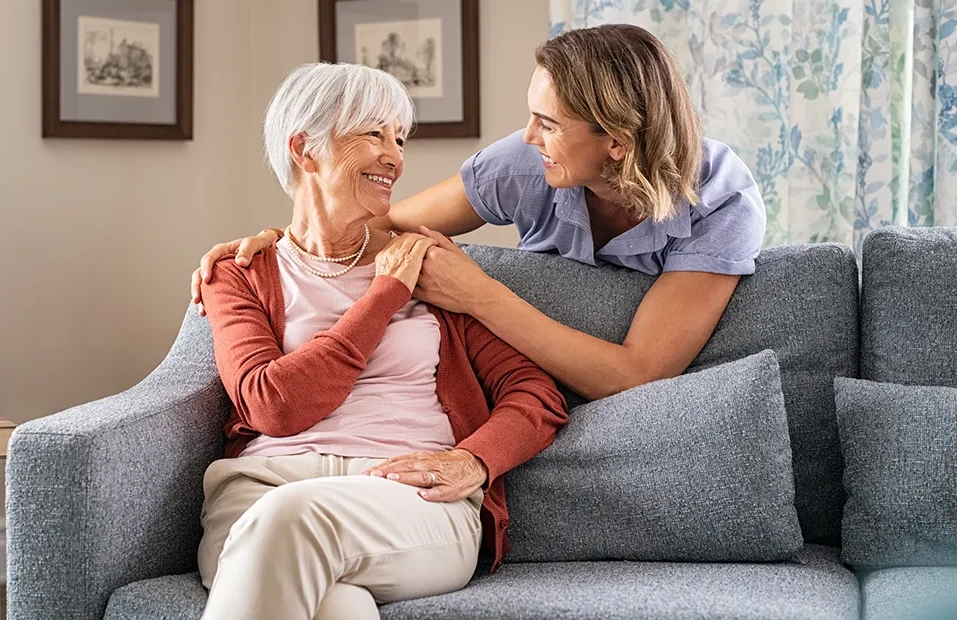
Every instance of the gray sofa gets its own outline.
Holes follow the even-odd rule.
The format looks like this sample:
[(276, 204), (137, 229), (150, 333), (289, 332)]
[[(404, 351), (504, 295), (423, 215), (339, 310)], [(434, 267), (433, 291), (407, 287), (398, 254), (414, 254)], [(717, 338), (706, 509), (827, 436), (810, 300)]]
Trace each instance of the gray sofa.
[[(713, 337), (688, 371), (695, 372), (772, 348), (778, 358), (792, 455), (795, 505), (805, 545), (791, 562), (717, 563), (614, 561), (564, 562), (508, 562), (493, 576), (481, 569), (466, 589), (443, 596), (382, 606), (383, 619), (736, 618), (957, 618), (957, 607), (939, 607), (957, 587), (957, 568), (909, 566), (856, 572), (842, 562), (843, 459), (834, 398), (834, 377), (857, 377), (886, 382), (957, 387), (957, 231), (950, 229), (887, 229), (872, 234), (864, 245), (862, 288), (854, 253), (837, 244), (801, 245), (767, 249), (760, 255), (756, 274), (743, 279)], [(126, 392), (21, 425), (12, 438), (7, 466), (9, 620), (200, 618), (206, 596), (196, 573), (202, 474), (209, 463), (223, 454), (221, 431), (229, 405), (214, 364), (209, 326), (191, 307), (169, 355), (150, 376)], [(558, 321), (611, 341), (622, 341), (636, 305), (655, 279), (609, 265), (594, 268), (555, 257), (473, 245), (467, 250), (488, 272)], [(509, 497), (518, 498), (527, 490), (507, 476)], [(562, 498), (535, 495), (541, 511)], [(581, 468), (598, 467), (593, 460), (582, 459)], [(570, 406), (581, 405), (581, 399), (569, 394)]]

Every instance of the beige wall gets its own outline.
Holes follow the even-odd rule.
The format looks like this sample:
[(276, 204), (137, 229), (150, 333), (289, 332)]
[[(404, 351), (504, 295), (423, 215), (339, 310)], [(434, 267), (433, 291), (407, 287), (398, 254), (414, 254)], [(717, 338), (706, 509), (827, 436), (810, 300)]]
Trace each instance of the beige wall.
[[(188, 300), (188, 276), (200, 255), (213, 243), (288, 222), (288, 202), (261, 161), (258, 131), (263, 110), (275, 86), (294, 65), (316, 59), (316, 0), (200, 0), (196, 2), (195, 53), (195, 138), (192, 142), (62, 140), (40, 139), (40, 2), (25, 0), (0, 1), (0, 158), (0, 326), (0, 415), (18, 423), (126, 389), (146, 375), (161, 360), (175, 336)], [(533, 68), (532, 51), (548, 32), (548, 0), (481, 0), (481, 106), (483, 137), (476, 140), (412, 140), (407, 150), (407, 173), (395, 190), (399, 199), (455, 173), (461, 161), (483, 145), (525, 124), (525, 86)], [(513, 230), (488, 227), (467, 237), (472, 242), (512, 245), (516, 238)]]

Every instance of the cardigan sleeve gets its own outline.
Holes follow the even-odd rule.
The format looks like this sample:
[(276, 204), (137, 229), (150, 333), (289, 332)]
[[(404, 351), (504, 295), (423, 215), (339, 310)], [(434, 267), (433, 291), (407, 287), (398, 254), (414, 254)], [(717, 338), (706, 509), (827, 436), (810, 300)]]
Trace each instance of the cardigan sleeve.
[(490, 419), (456, 446), (467, 450), (482, 460), (489, 472), (488, 483), (538, 454), (553, 442), (558, 429), (568, 421), (567, 403), (550, 376), (526, 357), (496, 336), (477, 320), (469, 316), (464, 316), (466, 349), (472, 366), (492, 405)]
[(221, 378), (242, 422), (257, 432), (272, 436), (288, 436), (300, 433), (324, 418), (345, 400), (383, 335), (392, 317), (411, 297), (408, 288), (398, 279), (388, 276), (377, 276), (368, 291), (342, 317), (331, 329), (320, 332), (292, 353), (284, 354), (263, 302), (250, 280), (255, 274), (247, 274), (229, 261), (220, 261), (214, 268), (211, 281), (202, 287), (202, 296), (212, 330), (216, 362)]

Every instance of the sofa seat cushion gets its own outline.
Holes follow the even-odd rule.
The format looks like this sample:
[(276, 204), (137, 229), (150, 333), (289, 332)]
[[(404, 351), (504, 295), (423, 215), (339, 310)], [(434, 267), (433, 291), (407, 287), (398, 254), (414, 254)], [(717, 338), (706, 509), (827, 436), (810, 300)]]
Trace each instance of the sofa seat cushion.
[[(856, 618), (859, 610), (859, 587), (856, 577), (840, 563), (838, 548), (805, 545), (797, 562), (768, 564), (727, 564), (624, 562), (582, 562), (507, 564), (492, 576), (482, 569), (465, 589), (446, 595), (390, 604), (380, 608), (382, 620), (468, 620), (483, 618), (535, 620), (656, 618), (671, 619), (839, 619)], [(103, 620), (199, 620), (208, 597), (196, 573), (139, 581), (116, 590), (110, 600)]]
[(841, 619), (856, 618), (859, 612), (859, 588), (856, 577), (839, 563), (839, 549), (819, 546), (805, 546), (800, 555), (801, 563), (760, 564), (651, 563), (622, 561), (506, 564), (493, 575), (481, 574), (461, 591), (441, 596), (389, 604), (380, 608), (382, 620), (461, 620), (481, 618), (536, 620), (584, 619), (605, 620), (643, 618), (682, 619)]
[(957, 617), (957, 567), (903, 567), (875, 571), (861, 576), (861, 585), (863, 604), (863, 620), (952, 620)]
[(167, 576), (135, 582), (115, 590), (109, 600), (103, 620), (200, 620), (207, 601), (207, 592), (203, 586), (198, 572)]

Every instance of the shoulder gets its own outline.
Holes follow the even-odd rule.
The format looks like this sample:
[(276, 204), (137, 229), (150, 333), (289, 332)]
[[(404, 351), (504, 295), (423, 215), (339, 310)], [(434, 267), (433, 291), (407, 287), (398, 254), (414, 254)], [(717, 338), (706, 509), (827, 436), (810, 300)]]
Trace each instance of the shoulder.
[(749, 167), (727, 144), (714, 140), (705, 138), (698, 203), (692, 206), (692, 221), (706, 218), (721, 211), (725, 217), (731, 216), (748, 220), (764, 221), (766, 217), (765, 205), (758, 186)]
[(550, 199), (554, 191), (545, 181), (542, 157), (535, 146), (525, 144), (520, 130), (495, 142), (470, 157), (461, 167), (460, 173), (468, 200), (482, 219), (494, 225), (504, 225), (514, 222), (518, 212), (527, 215), (537, 213), (551, 203)]
[(276, 245), (272, 244), (253, 256), (250, 265), (242, 267), (235, 263), (235, 254), (226, 255), (214, 264), (210, 280), (204, 287), (258, 290), (267, 285), (278, 275), (278, 266), (276, 256)]
[(519, 130), (494, 142), (471, 156), (462, 167), (472, 168), (477, 183), (488, 183), (504, 178), (514, 178), (518, 180), (544, 181), (544, 169), (541, 155), (535, 146), (527, 144), (522, 140), (523, 130)]

